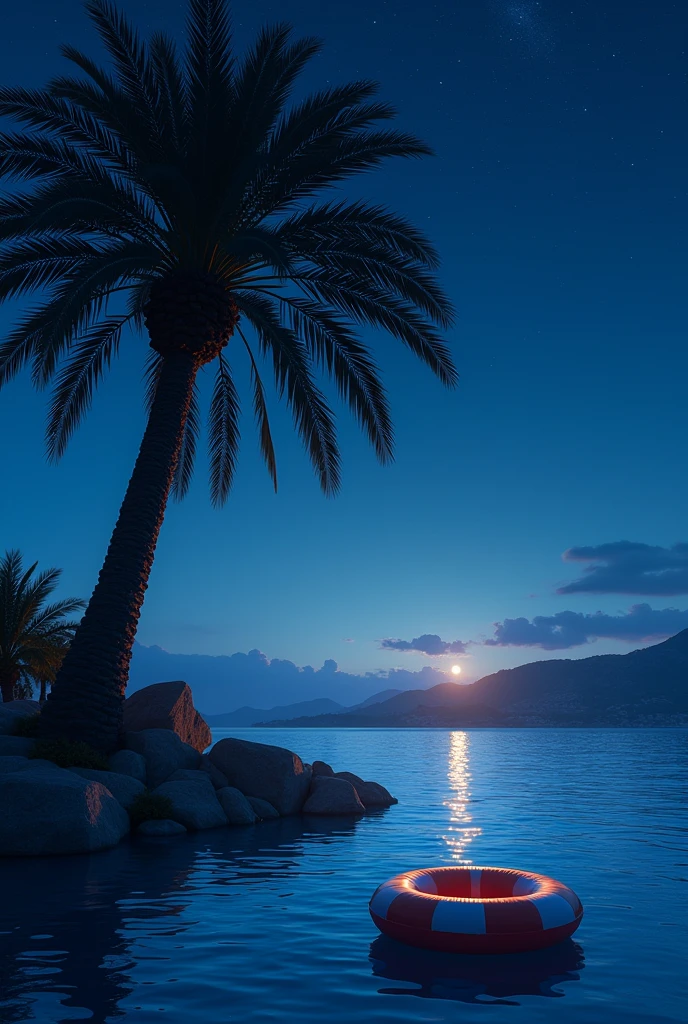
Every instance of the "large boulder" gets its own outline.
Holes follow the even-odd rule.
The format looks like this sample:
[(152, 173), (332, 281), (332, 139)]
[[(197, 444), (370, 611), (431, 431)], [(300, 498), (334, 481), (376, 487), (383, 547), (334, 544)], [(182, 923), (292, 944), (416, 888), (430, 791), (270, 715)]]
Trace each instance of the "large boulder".
[(312, 770), (313, 776), (318, 776), (333, 777), (335, 773), (330, 765), (320, 760), (315, 760), (312, 765)]
[(216, 796), (224, 811), (230, 825), (247, 825), (254, 824), (256, 820), (256, 814), (246, 797), (237, 789), (233, 787), (226, 787), (216, 791)]
[(364, 782), (362, 778), (352, 773), (345, 771), (333, 773), (333, 777), (346, 780), (355, 786)]
[(6, 755), (4, 756), (0, 756), (0, 773), (12, 772), (20, 769), (29, 763), (29, 759), (24, 756), (16, 755)]
[(315, 776), (312, 781), (311, 792), (303, 807), (303, 814), (342, 816), (358, 815), (363, 814), (365, 809), (353, 785), (347, 780), (324, 776)]
[(66, 854), (95, 851), (115, 846), (129, 830), (129, 819), (126, 811), (107, 789), (98, 782), (82, 778), (74, 773), (54, 766), (48, 769), (40, 766), (0, 775), (0, 855), (13, 856)]
[(245, 795), (266, 800), (283, 816), (299, 813), (308, 794), (312, 770), (305, 766), (297, 754), (285, 748), (232, 738), (221, 739), (209, 752), (210, 761), (226, 776), (230, 785), (238, 789)]
[(25, 757), (20, 759), (22, 763), (18, 767), (18, 771), (43, 771), (50, 770), (59, 772), (64, 770), (52, 761), (46, 759), (36, 758), (27, 758)]
[(194, 707), (191, 689), (184, 681), (173, 681), (153, 684), (135, 692), (126, 699), (124, 706), (124, 727), (126, 731), (139, 731), (153, 729), (168, 729), (177, 734), (182, 741), (189, 744), (201, 754), (212, 742), (211, 732), (207, 724)]
[(370, 781), (356, 783), (354, 787), (365, 809), (386, 808), (398, 802), (384, 787), (377, 783)]
[(228, 825), (227, 817), (218, 800), (214, 788), (205, 773), (197, 772), (201, 779), (195, 780), (186, 779), (165, 782), (154, 790), (154, 794), (169, 797), (173, 808), (171, 815), (172, 819), (180, 823), (190, 830), (201, 830)]
[(182, 742), (177, 734), (167, 729), (154, 728), (125, 734), (125, 748), (141, 755), (146, 762), (146, 780), (149, 788), (154, 789), (165, 781), (176, 770), (181, 768), (196, 769), (200, 762), (200, 754), (191, 746)]
[(200, 769), (207, 773), (215, 789), (217, 790), (228, 787), (229, 783), (225, 776), (213, 763), (207, 754), (203, 754), (201, 758)]
[(168, 819), (153, 819), (142, 822), (137, 829), (137, 833), (145, 836), (162, 837), (168, 837), (186, 833), (187, 829), (181, 823)]
[(146, 762), (142, 755), (132, 750), (123, 749), (118, 751), (110, 757), (108, 762), (110, 771), (129, 776), (137, 780), (145, 785), (147, 779)]
[(21, 756), (28, 757), (31, 753), (35, 745), (35, 740), (23, 737), (10, 735), (0, 735), (0, 756)]
[(279, 812), (268, 802), (259, 798), (251, 797), (247, 797), (248, 801), (258, 819), (263, 820), (270, 820), (280, 818)]
[(209, 779), (206, 773), (200, 770), (182, 769), (178, 769), (165, 781), (169, 782), (176, 781), (190, 781), (197, 782), (205, 788)]
[(138, 795), (145, 791), (144, 784), (130, 776), (113, 772), (71, 767), (69, 770), (83, 778), (101, 783), (125, 809), (129, 808)]
[(39, 713), (41, 709), (41, 704), (37, 701), (29, 699), (20, 699), (0, 706), (8, 709), (23, 717)]

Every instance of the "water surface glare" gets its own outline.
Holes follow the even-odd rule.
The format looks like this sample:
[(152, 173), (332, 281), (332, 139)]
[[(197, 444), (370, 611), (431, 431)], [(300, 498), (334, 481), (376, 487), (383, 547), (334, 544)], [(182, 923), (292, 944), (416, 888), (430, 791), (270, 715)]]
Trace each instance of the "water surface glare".
[[(232, 735), (288, 746), (308, 760), (318, 758), (384, 784), (401, 800), (398, 806), (358, 820), (293, 817), (252, 827), (206, 831), (171, 840), (136, 839), (107, 852), (82, 857), (0, 861), (0, 1021), (50, 1023), (77, 1020), (203, 1024), (289, 1022), (400, 1024), (442, 1021), (530, 1024), (671, 1024), (688, 1020), (686, 912), (688, 908), (688, 730), (252, 730), (233, 730)], [(379, 936), (368, 915), (367, 900), (380, 882), (402, 870), (453, 863), (492, 864), (545, 873), (573, 887), (585, 905), (585, 919), (572, 940), (541, 953), (494, 957), (464, 957), (413, 950)]]

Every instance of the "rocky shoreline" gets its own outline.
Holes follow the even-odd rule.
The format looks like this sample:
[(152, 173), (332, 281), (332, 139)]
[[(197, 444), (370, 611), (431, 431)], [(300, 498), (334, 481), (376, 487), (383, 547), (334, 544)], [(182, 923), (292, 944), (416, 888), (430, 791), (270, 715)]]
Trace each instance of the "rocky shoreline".
[(31, 701), (15, 701), (0, 707), (0, 856), (34, 856), (90, 852), (113, 847), (133, 831), (140, 835), (166, 837), (190, 831), (222, 827), (254, 825), (264, 820), (299, 814), (353, 817), (397, 803), (384, 787), (347, 772), (336, 772), (324, 762), (305, 763), (296, 753), (281, 747), (230, 738), (222, 739), (206, 753), (212, 741), (210, 729), (194, 707), (190, 688), (181, 681), (155, 684), (137, 692), (125, 702), (125, 744), (99, 768), (76, 764), (60, 765), (42, 755), (42, 745), (29, 735), (32, 717), (40, 712), (40, 705)]

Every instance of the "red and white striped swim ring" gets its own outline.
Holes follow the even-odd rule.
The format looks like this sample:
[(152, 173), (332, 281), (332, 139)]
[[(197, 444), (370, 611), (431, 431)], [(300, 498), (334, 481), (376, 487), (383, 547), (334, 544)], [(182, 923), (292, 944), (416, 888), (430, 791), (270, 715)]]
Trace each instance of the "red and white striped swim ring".
[(583, 917), (583, 908), (576, 894), (562, 883), (543, 875), (502, 868), (457, 866), (431, 868), (403, 873), (383, 883), (372, 896), (369, 907), (374, 924), (386, 935), (412, 945), (443, 951), (466, 953), (502, 953), (530, 951), (559, 943), (574, 933)]

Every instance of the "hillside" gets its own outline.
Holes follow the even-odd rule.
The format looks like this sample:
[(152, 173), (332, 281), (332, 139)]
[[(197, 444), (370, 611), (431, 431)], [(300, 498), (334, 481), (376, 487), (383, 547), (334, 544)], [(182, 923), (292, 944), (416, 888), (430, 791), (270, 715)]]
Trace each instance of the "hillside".
[[(291, 726), (369, 727), (493, 725), (512, 726), (615, 726), (688, 725), (688, 629), (659, 644), (623, 655), (604, 655), (575, 660), (567, 659), (537, 662), (498, 672), (465, 686), (449, 682), (423, 690), (410, 690), (354, 711), (291, 719)], [(278, 721), (263, 724), (278, 725)]]
[(302, 701), (291, 704), (262, 709), (245, 706), (234, 711), (216, 715), (204, 715), (205, 720), (213, 728), (237, 728), (250, 727), (263, 721), (277, 719), (284, 721), (290, 721), (296, 718), (356, 711), (385, 701), (400, 692), (394, 689), (387, 689), (371, 696), (359, 704), (346, 706), (328, 698), (318, 698), (308, 701)]

